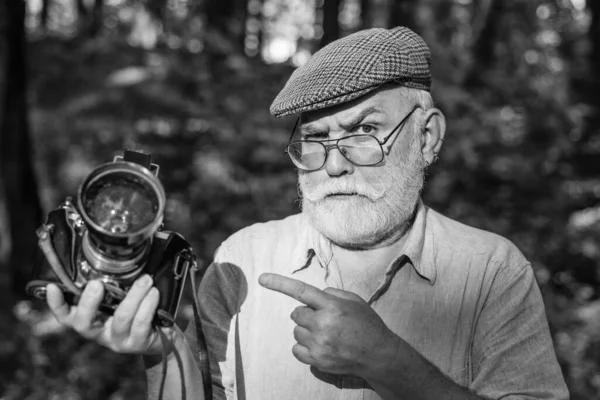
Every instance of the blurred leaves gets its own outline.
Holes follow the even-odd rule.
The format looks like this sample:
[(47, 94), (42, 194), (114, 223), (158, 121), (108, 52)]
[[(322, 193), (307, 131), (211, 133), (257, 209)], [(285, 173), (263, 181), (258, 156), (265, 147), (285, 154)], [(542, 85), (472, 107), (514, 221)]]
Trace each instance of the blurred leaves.
[[(575, 400), (600, 397), (600, 306), (600, 123), (595, 119), (600, 103), (588, 57), (595, 39), (589, 35), (591, 16), (580, 0), (522, 0), (489, 2), (413, 0), (415, 22), (433, 50), (433, 98), (448, 118), (448, 130), (439, 161), (430, 169), (425, 194), (426, 202), (452, 218), (506, 236), (517, 244), (533, 264), (542, 291), (559, 359)], [(292, 71), (291, 64), (270, 65), (246, 55), (229, 20), (215, 28), (188, 1), (167, 1), (168, 13), (139, 14), (140, 3), (107, 2), (102, 34), (84, 40), (50, 18), (49, 34), (32, 29), (29, 47), (31, 122), (35, 143), (36, 166), (45, 211), (55, 208), (67, 195), (74, 195), (81, 180), (97, 165), (109, 161), (125, 147), (151, 151), (168, 196), (165, 220), (167, 228), (183, 233), (193, 244), (203, 265), (209, 263), (217, 246), (231, 233), (252, 223), (280, 218), (299, 211), (295, 174), (283, 151), (294, 121), (290, 118), (276, 120), (268, 114), (269, 105)], [(70, 398), (142, 398), (143, 379), (135, 358), (113, 354), (67, 332), (53, 332), (40, 305), (21, 305), (0, 315), (1, 390), (5, 399)], [(307, 14), (307, 4), (252, 0), (252, 35), (266, 47), (280, 31), (282, 39), (296, 36), (298, 53), (312, 50), (321, 28), (310, 25), (316, 16)], [(356, 12), (359, 3), (346, 0), (343, 13)], [(264, 7), (264, 25), (260, 25), (256, 8)], [(355, 21), (356, 15), (345, 14), (344, 21)]]
[(144, 398), (145, 384), (139, 377), (143, 370), (136, 356), (118, 355), (80, 337), (77, 333), (60, 328), (48, 312), (36, 310), (29, 302), (24, 301), (16, 304), (13, 316), (0, 315), (2, 324), (0, 331), (0, 392), (5, 400), (22, 399), (125, 399)]

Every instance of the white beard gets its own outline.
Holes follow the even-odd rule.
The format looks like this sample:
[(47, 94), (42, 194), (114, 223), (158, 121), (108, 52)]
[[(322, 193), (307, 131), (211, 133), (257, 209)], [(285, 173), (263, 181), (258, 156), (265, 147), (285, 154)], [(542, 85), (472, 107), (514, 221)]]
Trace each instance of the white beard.
[[(404, 231), (410, 223), (424, 184), (424, 175), (425, 165), (418, 136), (416, 134), (411, 143), (408, 155), (398, 160), (387, 159), (387, 164), (379, 167), (362, 167), (366, 168), (378, 168), (380, 172), (378, 179), (373, 182), (367, 182), (354, 174), (330, 178), (318, 184), (311, 179), (311, 173), (299, 172), (299, 187), (302, 197), (302, 210), (308, 217), (311, 224), (324, 236), (341, 247), (358, 249), (368, 247), (382, 242), (399, 230)], [(332, 194), (352, 194), (354, 195), (328, 197)]]

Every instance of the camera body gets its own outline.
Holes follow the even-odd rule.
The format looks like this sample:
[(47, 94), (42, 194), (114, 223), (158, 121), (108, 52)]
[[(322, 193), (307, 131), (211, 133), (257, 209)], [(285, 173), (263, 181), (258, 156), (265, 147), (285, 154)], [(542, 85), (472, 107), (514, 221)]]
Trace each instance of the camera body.
[(54, 283), (63, 291), (66, 301), (72, 305), (77, 304), (84, 287), (91, 280), (102, 280), (106, 292), (98, 310), (111, 316), (135, 280), (142, 274), (149, 274), (160, 295), (158, 309), (153, 322), (155, 326), (173, 326), (189, 269), (196, 270), (196, 259), (192, 247), (179, 233), (161, 230), (165, 201), (164, 191), (157, 177), (159, 167), (151, 162), (150, 154), (125, 149), (124, 157), (116, 157), (112, 163), (103, 164), (92, 172), (79, 188), (77, 208), (70, 198), (48, 214), (46, 221), (36, 232), (38, 239), (38, 246), (31, 279), (26, 286), (26, 292), (37, 299), (46, 299), (46, 284)]

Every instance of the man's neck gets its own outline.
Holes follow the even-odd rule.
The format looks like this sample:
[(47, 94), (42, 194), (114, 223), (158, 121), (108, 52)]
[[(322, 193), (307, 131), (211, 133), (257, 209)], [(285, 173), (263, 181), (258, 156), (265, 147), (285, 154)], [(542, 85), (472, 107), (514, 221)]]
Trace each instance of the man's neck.
[(347, 248), (332, 244), (333, 255), (341, 271), (353, 274), (353, 271), (357, 273), (368, 268), (369, 273), (373, 273), (378, 275), (384, 271), (401, 252), (407, 239), (407, 230), (403, 230), (403, 234), (393, 240), (383, 242), (375, 246), (367, 247), (359, 249), (353, 248)]
[(362, 277), (366, 279), (383, 275), (390, 264), (402, 253), (409, 233), (419, 208), (417, 204), (411, 218), (403, 224), (392, 231), (382, 240), (378, 241), (374, 244), (348, 247), (338, 245), (332, 242), (332, 250), (334, 258), (342, 275), (353, 280)]

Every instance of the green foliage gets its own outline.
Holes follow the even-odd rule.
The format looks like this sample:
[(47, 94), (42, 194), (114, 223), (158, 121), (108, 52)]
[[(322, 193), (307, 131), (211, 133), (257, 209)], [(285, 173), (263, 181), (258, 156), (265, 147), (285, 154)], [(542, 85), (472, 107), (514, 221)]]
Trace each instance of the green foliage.
[[(600, 303), (598, 290), (600, 282), (600, 152), (599, 127), (590, 123), (590, 116), (599, 111), (598, 93), (585, 86), (592, 75), (587, 63), (589, 15), (564, 0), (514, 0), (490, 21), (496, 28), (488, 39), (492, 62), (483, 62), (483, 55), (468, 51), (474, 43), (470, 2), (415, 2), (420, 29), (434, 52), (434, 100), (448, 117), (448, 130), (440, 161), (430, 169), (425, 198), (428, 204), (459, 221), (504, 235), (516, 243), (533, 263), (544, 297), (557, 352), (574, 400), (597, 398), (600, 394)], [(274, 120), (268, 113), (269, 104), (292, 71), (287, 65), (266, 65), (258, 59), (247, 58), (226, 38), (212, 31), (205, 36), (201, 50), (186, 45), (172, 46), (174, 31), (182, 41), (199, 38), (194, 18), (172, 25), (166, 40), (151, 50), (126, 42), (131, 27), (122, 22), (93, 40), (67, 39), (44, 35), (29, 44), (31, 123), (45, 211), (55, 208), (67, 195), (74, 195), (81, 180), (97, 165), (111, 160), (124, 146), (151, 151), (168, 194), (166, 228), (182, 232), (193, 244), (203, 264), (208, 263), (221, 240), (248, 224), (282, 217), (298, 211), (295, 174), (282, 150), (294, 121), (290, 119)], [(115, 354), (48, 323), (42, 306), (21, 302), (14, 309), (4, 308), (0, 314), (0, 389), (6, 399), (69, 398), (143, 398), (143, 377), (136, 358)]]

